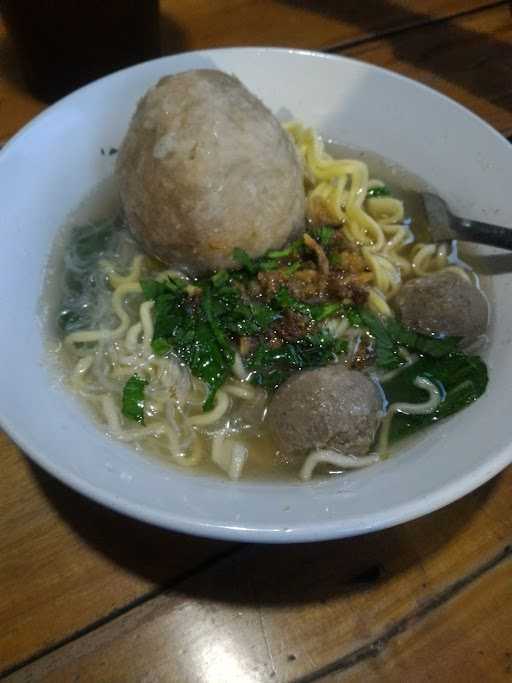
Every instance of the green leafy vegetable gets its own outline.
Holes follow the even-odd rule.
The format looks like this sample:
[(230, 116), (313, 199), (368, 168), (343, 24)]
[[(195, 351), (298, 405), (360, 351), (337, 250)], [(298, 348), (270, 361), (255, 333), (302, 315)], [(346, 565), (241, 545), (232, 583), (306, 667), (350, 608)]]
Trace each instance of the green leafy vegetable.
[(186, 295), (168, 290), (158, 295), (154, 299), (155, 303), (153, 311), (154, 315), (154, 333), (152, 342), (153, 350), (157, 351), (154, 344), (160, 340), (167, 340), (169, 345), (174, 338), (175, 330), (178, 331), (183, 327), (187, 325), (187, 312), (185, 309)]
[(233, 257), (247, 274), (254, 276), (261, 271), (269, 271), (277, 269), (280, 267), (280, 257), (275, 257), (273, 258), (266, 255), (262, 257), (254, 259), (249, 256), (243, 249), (235, 248), (233, 251)]
[(339, 314), (343, 308), (342, 304), (337, 303), (333, 302), (325, 302), (327, 303), (310, 304), (309, 306), (312, 319), (317, 322), (320, 322), (327, 319)]
[(203, 288), (203, 307), (207, 302), (210, 312), (210, 320), (216, 320), (219, 326), (232, 336), (250, 336), (257, 335), (267, 330), (273, 321), (279, 317), (275, 310), (265, 304), (244, 299), (239, 289), (228, 284), (213, 288), (207, 283)]
[(211, 283), (216, 287), (220, 287), (227, 284), (230, 279), (230, 274), (225, 270), (220, 270), (214, 274), (211, 278)]
[(273, 300), (275, 307), (281, 310), (291, 310), (309, 317), (311, 317), (310, 310), (308, 305), (294, 298), (285, 286), (280, 287)]
[(416, 387), (413, 382), (419, 375), (433, 381), (440, 389), (443, 397), (440, 407), (433, 413), (428, 415), (407, 415), (399, 413), (393, 417), (390, 430), (390, 442), (395, 441), (442, 418), (457, 412), (478, 398), (485, 390), (488, 379), (485, 363), (478, 356), (469, 356), (458, 351), (461, 339), (457, 337), (436, 337), (419, 334), (406, 327), (394, 318), (381, 318), (366, 310), (352, 307), (352, 311), (344, 311), (353, 325), (358, 325), (368, 330), (375, 340), (376, 364), (379, 368), (392, 369), (397, 368), (404, 362), (399, 353), (399, 347), (406, 347), (409, 351), (419, 353), (420, 357), (414, 364), (400, 372), (394, 378), (382, 384), (388, 403), (401, 402), (421, 403), (426, 400), (425, 391)]
[(436, 337), (419, 334), (404, 326), (394, 318), (381, 319), (367, 310), (361, 310), (359, 313), (362, 325), (367, 328), (375, 339), (376, 353), (376, 363), (378, 367), (389, 369), (397, 368), (403, 361), (398, 352), (399, 347), (403, 346), (412, 351), (428, 355), (434, 358), (441, 358), (456, 351), (461, 341), (459, 337)]
[(295, 312), (300, 313), (314, 321), (319, 322), (338, 314), (343, 310), (343, 305), (335, 302), (315, 303), (307, 304), (298, 300), (292, 296), (288, 289), (283, 286), (278, 291), (274, 298), (274, 306), (281, 310), (291, 310)]
[[(220, 344), (217, 338), (212, 333), (212, 327), (201, 309), (193, 316), (183, 307), (178, 307), (172, 325), (168, 330), (167, 338), (160, 337), (155, 339), (156, 345), (152, 346), (155, 350), (163, 348), (162, 339), (173, 349), (194, 375), (205, 382), (209, 388), (208, 396), (203, 406), (205, 411), (210, 410), (213, 406), (216, 392), (224, 383), (229, 375), (234, 359), (234, 351)], [(169, 321), (169, 316), (167, 311), (167, 321)]]
[[(253, 276), (262, 271), (270, 271), (279, 269), (285, 265), (287, 261), (293, 260), (298, 257), (304, 246), (302, 238), (293, 242), (287, 247), (281, 250), (271, 250), (259, 258), (252, 259), (245, 250), (238, 248), (233, 249), (233, 258), (241, 267), (246, 274)], [(299, 261), (298, 265), (292, 263), (291, 265), (298, 268), (302, 265)], [(231, 277), (236, 277), (238, 273), (231, 273)]]
[(350, 305), (344, 305), (342, 309), (343, 315), (348, 318), (350, 325), (354, 327), (359, 327), (363, 325), (363, 323), (360, 311), (356, 306)]
[[(332, 302), (313, 304), (304, 304), (293, 297), (285, 287), (281, 288), (271, 305), (245, 299), (240, 289), (230, 279), (230, 273), (221, 271), (208, 280), (200, 281), (201, 295), (192, 302), (178, 282), (172, 281), (161, 283), (149, 280), (140, 281), (145, 298), (154, 300), (154, 337), (151, 345), (155, 353), (162, 355), (173, 350), (195, 375), (208, 384), (209, 394), (204, 406), (205, 411), (212, 407), (216, 392), (229, 376), (234, 360), (233, 341), (242, 336), (258, 336), (266, 332), (284, 310), (295, 310), (317, 322), (340, 313), (344, 306)], [(325, 331), (287, 343), (276, 349), (262, 342), (247, 360), (248, 367), (253, 373), (253, 382), (269, 388), (275, 388), (294, 371), (328, 364), (346, 349), (346, 342), (335, 339)], [(252, 268), (246, 257), (238, 253), (247, 268)]]
[(400, 401), (420, 403), (425, 401), (425, 392), (414, 385), (414, 380), (419, 376), (425, 377), (435, 383), (440, 388), (443, 398), (439, 408), (433, 413), (426, 415), (407, 415), (399, 413), (393, 416), (389, 433), (390, 442), (396, 441), (461, 410), (473, 402), (483, 394), (487, 386), (488, 376), (486, 365), (479, 357), (458, 353), (453, 353), (441, 358), (423, 357), (383, 385), (386, 398), (389, 403)]
[(231, 289), (229, 289), (229, 299), (226, 292), (222, 299), (214, 300), (212, 296), (212, 287), (204, 287), (203, 292), (201, 306), (202, 311), (218, 343), (221, 348), (230, 352), (230, 342), (226, 336), (222, 322), (222, 313), (229, 313), (225, 306), (229, 305), (229, 300), (233, 298), (231, 295)]
[(286, 259), (292, 259), (298, 257), (303, 250), (304, 246), (303, 238), (302, 237), (298, 239), (291, 242), (286, 248), (279, 250), (272, 250), (266, 253), (264, 257), (262, 257), (266, 260), (271, 259), (277, 259), (281, 260)]
[(386, 197), (391, 195), (390, 189), (386, 186), (376, 186), (368, 189), (367, 193), (367, 197)]
[(376, 365), (381, 368), (393, 369), (399, 366), (403, 360), (398, 353), (398, 345), (387, 329), (382, 319), (366, 310), (360, 310), (361, 324), (368, 329), (370, 333), (375, 339), (376, 361)]
[(154, 338), (151, 345), (153, 350), (157, 355), (162, 356), (172, 350), (172, 346), (167, 340), (162, 337), (157, 337), (159, 338)]
[(90, 327), (93, 317), (92, 312), (97, 301), (97, 291), (98, 284), (104, 276), (98, 269), (97, 265), (99, 260), (111, 241), (118, 227), (116, 220), (87, 224), (74, 227), (64, 257), (65, 268), (62, 281), (62, 297), (57, 321), (60, 331), (66, 335), (72, 332)]
[(267, 344), (262, 343), (247, 358), (245, 362), (246, 366), (251, 372), (251, 382), (271, 390), (275, 389), (292, 374), (296, 371), (321, 367), (333, 362), (338, 354), (346, 351), (346, 342), (336, 339), (325, 332), (301, 338), (293, 342), (285, 343), (275, 349)]
[(92, 259), (97, 260), (99, 254), (105, 250), (112, 236), (113, 231), (116, 227), (115, 222), (109, 220), (100, 222), (87, 224), (75, 227), (73, 230), (70, 245), (75, 261), (87, 262)]
[(234, 359), (234, 350), (226, 344), (220, 344), (218, 338), (212, 338), (212, 328), (201, 309), (197, 314), (191, 317), (188, 326), (182, 328), (185, 332), (184, 338), (175, 337), (175, 349), (180, 357), (189, 367), (193, 374), (209, 385), (209, 392), (203, 407), (206, 412), (214, 407), (214, 401), (217, 390), (224, 384), (230, 374)]
[(266, 259), (281, 259), (290, 257), (295, 249), (291, 244), (289, 247), (281, 250), (268, 251), (265, 256)]
[(136, 375), (132, 375), (128, 380), (123, 388), (122, 401), (122, 412), (124, 416), (141, 424), (144, 424), (144, 389), (148, 382), (140, 378)]
[[(228, 377), (234, 360), (234, 352), (216, 324), (212, 324), (211, 313), (208, 302), (204, 303), (204, 292), (200, 305), (194, 308), (185, 293), (178, 288), (169, 288), (164, 292), (156, 295), (154, 310), (154, 335), (151, 346), (156, 354), (163, 355), (172, 349), (189, 368), (194, 375), (208, 384), (209, 390), (208, 396), (204, 404), (204, 410), (210, 410), (213, 406), (216, 392)], [(151, 287), (145, 286), (147, 292), (151, 291)]]
[(147, 280), (141, 279), (140, 283), (143, 295), (146, 300), (156, 300), (158, 296), (169, 293), (170, 287), (168, 282), (159, 282), (155, 280)]
[(343, 270), (344, 266), (343, 256), (341, 252), (331, 250), (327, 252), (327, 257), (330, 264), (333, 268)]
[(389, 319), (386, 323), (386, 328), (388, 332), (397, 344), (407, 347), (410, 350), (430, 355), (435, 358), (440, 358), (453, 352), (456, 351), (461, 341), (460, 337), (453, 336), (437, 337), (420, 334), (404, 326), (395, 319)]
[(77, 331), (81, 329), (86, 329), (90, 324), (90, 315), (84, 311), (80, 312), (76, 309), (70, 308), (68, 309), (63, 309), (59, 312), (58, 319), (58, 326), (62, 333), (66, 335), (74, 331)]
[(251, 274), (257, 274), (259, 269), (257, 260), (252, 259), (246, 251), (240, 248), (236, 247), (233, 251), (233, 259), (239, 263), (241, 267), (247, 270)]
[(296, 272), (297, 271), (302, 267), (302, 265), (301, 261), (297, 261), (289, 266), (285, 267), (282, 272), (286, 275), (289, 276)]
[(311, 235), (324, 249), (329, 246), (335, 233), (335, 229), (331, 227), (327, 226), (323, 226), (309, 230)]
[(245, 300), (237, 287), (229, 283), (229, 274), (220, 276), (219, 272), (213, 278), (200, 283), (201, 295), (193, 300), (188, 297), (180, 282), (173, 280), (162, 283), (149, 280), (140, 281), (146, 299), (154, 299), (154, 333), (152, 348), (156, 354), (161, 355), (173, 350), (190, 369), (194, 375), (208, 384), (210, 390), (203, 410), (210, 410), (213, 406), (215, 395), (230, 374), (234, 359), (233, 339), (237, 337), (257, 335), (265, 331), (278, 316), (277, 312), (265, 304)]

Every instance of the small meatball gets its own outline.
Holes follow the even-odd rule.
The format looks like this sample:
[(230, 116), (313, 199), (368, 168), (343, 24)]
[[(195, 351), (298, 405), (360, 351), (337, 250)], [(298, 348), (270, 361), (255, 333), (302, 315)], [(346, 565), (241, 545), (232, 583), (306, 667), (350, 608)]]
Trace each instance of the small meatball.
[(475, 286), (456, 273), (448, 271), (407, 281), (396, 296), (396, 306), (403, 323), (418, 332), (426, 334), (439, 334), (462, 337), (466, 343), (472, 342), (486, 331), (488, 320), (488, 305), (483, 293)]
[(169, 265), (185, 266), (195, 272), (234, 267), (238, 265), (232, 258), (233, 249), (238, 246), (255, 258), (268, 250), (279, 248), (303, 229), (305, 219), (303, 175), (301, 164), (292, 141), (272, 113), (234, 77), (217, 70), (194, 70), (162, 78), (140, 101), (118, 155), (117, 170), (122, 203), (129, 227), (148, 252)]
[(380, 418), (381, 401), (377, 388), (370, 379), (360, 372), (346, 369), (342, 364), (299, 373), (290, 378), (278, 389), (269, 406), (266, 418), (267, 426), (279, 450), (289, 456), (303, 456), (318, 448), (331, 448), (347, 455), (363, 455), (368, 452), (374, 440)]

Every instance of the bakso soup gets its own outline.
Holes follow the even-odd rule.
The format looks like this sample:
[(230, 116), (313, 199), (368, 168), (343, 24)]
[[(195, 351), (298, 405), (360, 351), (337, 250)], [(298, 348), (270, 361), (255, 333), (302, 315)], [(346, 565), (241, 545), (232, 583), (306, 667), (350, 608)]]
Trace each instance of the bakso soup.
[(58, 328), (62, 374), (72, 390), (83, 398), (107, 434), (144, 452), (190, 471), (216, 473), (229, 477), (309, 478), (371, 465), (395, 454), (406, 439), (469, 406), (487, 389), (487, 369), (477, 352), (483, 348), (488, 321), (488, 303), (473, 272), (457, 256), (456, 244), (433, 245), (417, 238), (414, 219), (393, 175), (377, 177), (362, 156), (344, 157), (333, 144), (326, 149), (319, 134), (297, 122), (280, 123), (238, 80), (221, 72), (202, 70), (165, 77), (141, 99), (117, 159), (118, 210), (103, 219), (71, 227), (60, 257)]

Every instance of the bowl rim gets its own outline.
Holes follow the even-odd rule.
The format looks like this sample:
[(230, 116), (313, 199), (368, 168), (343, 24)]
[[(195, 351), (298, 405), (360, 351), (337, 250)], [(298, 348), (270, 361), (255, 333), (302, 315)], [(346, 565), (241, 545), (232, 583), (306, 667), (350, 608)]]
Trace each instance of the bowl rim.
[[(512, 462), (512, 442), (496, 452), (490, 461), (484, 461), (453, 481), (449, 481), (434, 492), (388, 508), (376, 518), (375, 515), (361, 515), (348, 531), (337, 519), (319, 522), (314, 520), (307, 524), (291, 525), (285, 530), (271, 525), (254, 528), (191, 519), (186, 515), (160, 511), (148, 505), (142, 505), (114, 494), (106, 488), (91, 484), (64, 467), (54, 464), (52, 459), (41, 453), (14, 427), (4, 415), (0, 414), (0, 426), (31, 460), (72, 489), (117, 512), (163, 528), (192, 535), (229, 541), (246, 542), (277, 543), (307, 542), (337, 539), (376, 531), (410, 521), (448, 505), (488, 481)], [(138, 69), (141, 65), (151, 63), (168, 63), (185, 56), (213, 56), (228, 53), (274, 53), (305, 56), (309, 58), (339, 62), (355, 62), (371, 71), (383, 72), (389, 77), (408, 83), (450, 103), (502, 141), (507, 140), (496, 129), (469, 109), (442, 93), (427, 85), (386, 68), (349, 57), (311, 50), (277, 47), (244, 46), (198, 50), (165, 56), (125, 68), (107, 75), (80, 88), (48, 107), (32, 119), (7, 141), (0, 152), (1, 156), (31, 131), (32, 127), (39, 125), (74, 98), (77, 93), (82, 93), (122, 73)]]
[(443, 508), (475, 490), (498, 474), (512, 462), (512, 449), (510, 445), (504, 448), (489, 462), (469, 471), (466, 475), (444, 485), (433, 493), (410, 502), (396, 505), (389, 508), (377, 518), (370, 514), (359, 517), (359, 521), (348, 530), (341, 526), (339, 520), (319, 523), (314, 521), (307, 525), (291, 526), (285, 529), (273, 527), (241, 527), (234, 524), (220, 524), (188, 519), (186, 515), (163, 513), (147, 505), (141, 505), (114, 495), (107, 489), (93, 485), (69, 471), (55, 466), (51, 460), (40, 454), (16, 432), (7, 430), (0, 415), (0, 426), (16, 444), (35, 464), (75, 491), (118, 513), (170, 531), (183, 533), (193, 536), (224, 541), (271, 544), (317, 542), (341, 539), (376, 532), (412, 521)]
[(114, 71), (84, 85), (49, 105), (25, 124), (0, 147), (0, 154), (30, 130), (32, 126), (38, 124), (67, 102), (78, 94), (93, 88), (98, 84), (106, 81), (120, 74), (135, 70), (144, 65), (161, 63), (187, 56), (205, 56), (232, 52), (237, 53), (243, 52), (250, 53), (269, 53), (297, 55), (328, 61), (343, 61), (360, 65), (370, 70), (384, 73), (389, 77), (410, 84), (414, 84), (417, 88), (422, 89), (445, 101), (471, 117), (491, 133), (501, 140), (508, 140), (499, 131), (469, 108), (440, 91), (426, 84), (385, 67), (368, 62), (352, 57), (303, 48), (293, 48), (255, 45), (253, 46), (236, 46), (200, 49), (171, 54), (148, 60)]

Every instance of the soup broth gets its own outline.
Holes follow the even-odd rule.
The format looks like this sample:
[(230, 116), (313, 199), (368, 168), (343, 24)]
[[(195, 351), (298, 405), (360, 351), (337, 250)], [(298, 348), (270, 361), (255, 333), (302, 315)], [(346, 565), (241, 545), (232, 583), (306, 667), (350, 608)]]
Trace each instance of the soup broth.
[[(267, 429), (265, 416), (275, 389), (253, 361), (257, 344), (274, 344), (268, 333), (232, 335), (234, 370), (212, 397), (208, 387), (179, 350), (179, 340), (165, 349), (156, 347), (159, 301), (148, 296), (149, 281), (153, 290), (170, 285), (184, 293), (190, 316), (205, 295), (205, 284), (184, 270), (176, 271), (145, 255), (124, 223), (113, 178), (80, 207), (57, 240), (48, 282), (49, 317), (63, 379), (73, 392), (79, 395), (108, 434), (145, 453), (193, 472), (244, 478), (296, 479), (306, 456), (282, 453)], [(403, 354), (396, 369), (377, 368), (375, 350), (380, 342), (377, 332), (354, 320), (354, 311), (367, 308), (378, 321), (394, 314), (394, 297), (406, 280), (448, 269), (479, 286), (477, 278), (458, 256), (456, 245), (430, 245), (416, 193), (428, 188), (419, 179), (374, 154), (332, 144), (327, 147), (331, 159), (355, 159), (371, 169), (363, 208), (384, 232), (387, 246), (379, 253), (368, 251), (357, 239), (341, 237), (351, 218), (338, 225), (313, 215), (315, 206), (321, 214), (326, 205), (311, 200), (316, 181), (309, 179), (310, 221), (308, 231), (328, 255), (332, 267), (340, 257), (340, 272), (351, 273), (351, 287), (334, 303), (333, 312), (319, 322), (314, 320), (315, 295), (293, 304), (301, 317), (312, 316), (314, 331), (333, 341), (329, 361), (361, 370), (379, 387), (382, 403), (382, 424), (371, 451), (376, 459), (394, 454), (403, 441), (388, 441), (391, 418), (386, 422), (390, 401), (386, 386), (424, 355), (399, 344), (393, 353)], [(282, 270), (284, 283), (313, 267), (318, 255), (301, 245), (299, 255), (269, 256), (276, 268), (258, 272), (253, 278), (242, 262), (245, 281), (234, 273), (232, 283), (237, 290), (270, 308), (277, 305), (266, 289), (271, 274)], [(431, 380), (431, 387), (406, 390), (403, 397), (393, 394), (393, 401), (424, 403), (438, 385), (438, 400), (443, 400), (441, 383)], [(325, 474), (342, 472), (346, 467), (332, 458), (314, 470)], [(356, 181), (352, 175), (341, 192), (350, 195)], [(295, 344), (285, 336), (278, 339), (276, 349)], [(340, 246), (338, 251), (328, 244), (340, 232)], [(296, 143), (300, 149), (302, 131), (295, 131)], [(403, 429), (400, 438), (408, 435), (402, 414)], [(319, 297), (318, 305), (325, 306), (325, 298)], [(366, 291), (364, 303), (359, 291)], [(400, 246), (394, 251), (393, 240)]]

